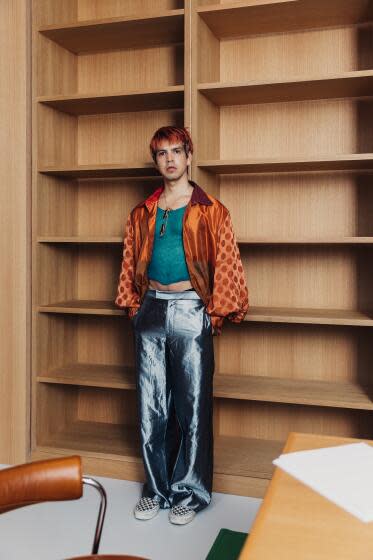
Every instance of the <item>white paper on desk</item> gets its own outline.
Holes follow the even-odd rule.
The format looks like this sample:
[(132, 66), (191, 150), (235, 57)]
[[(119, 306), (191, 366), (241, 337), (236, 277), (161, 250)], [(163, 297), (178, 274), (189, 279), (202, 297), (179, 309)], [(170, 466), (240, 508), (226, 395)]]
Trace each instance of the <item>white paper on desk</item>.
[(273, 461), (273, 463), (295, 478), (358, 518), (365, 523), (373, 520), (373, 447), (365, 443), (361, 442), (319, 449), (294, 452), (282, 455)]

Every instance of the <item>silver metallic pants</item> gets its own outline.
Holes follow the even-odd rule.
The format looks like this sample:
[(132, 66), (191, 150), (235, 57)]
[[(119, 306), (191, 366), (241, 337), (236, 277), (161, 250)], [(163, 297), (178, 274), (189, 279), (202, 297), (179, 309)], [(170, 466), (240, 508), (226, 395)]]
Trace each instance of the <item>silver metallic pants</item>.
[(173, 292), (148, 289), (138, 312), (131, 320), (135, 342), (136, 379), (142, 455), (146, 474), (142, 495), (159, 500), (161, 509), (181, 504), (198, 511), (206, 507), (211, 501), (213, 474), (213, 393), (214, 351), (211, 320), (202, 300), (195, 290)]

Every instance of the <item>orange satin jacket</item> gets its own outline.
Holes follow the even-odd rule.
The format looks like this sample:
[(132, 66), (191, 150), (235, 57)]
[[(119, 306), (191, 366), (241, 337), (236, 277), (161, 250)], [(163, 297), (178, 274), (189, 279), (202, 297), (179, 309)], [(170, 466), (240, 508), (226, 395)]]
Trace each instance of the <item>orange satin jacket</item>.
[[(245, 275), (229, 211), (220, 201), (208, 194), (193, 181), (188, 181), (194, 188), (191, 198), (186, 208), (183, 218), (183, 241), (186, 261), (192, 286), (202, 299), (211, 318), (214, 335), (220, 335), (224, 318), (236, 323), (243, 321), (249, 306)], [(163, 185), (158, 188), (146, 199), (133, 208), (128, 217), (125, 227), (122, 263), (115, 305), (127, 310), (127, 316), (132, 317), (141, 305), (149, 285), (147, 269), (151, 259), (155, 228), (158, 199), (164, 189)]]

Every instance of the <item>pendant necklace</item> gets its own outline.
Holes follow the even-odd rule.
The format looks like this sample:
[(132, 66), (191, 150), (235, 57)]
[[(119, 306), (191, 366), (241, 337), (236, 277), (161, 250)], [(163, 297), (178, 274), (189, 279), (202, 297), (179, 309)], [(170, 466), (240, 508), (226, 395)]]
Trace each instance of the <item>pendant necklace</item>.
[(165, 193), (166, 192), (163, 192), (165, 199), (166, 205), (166, 209), (165, 209), (162, 217), (163, 221), (163, 222), (160, 229), (160, 237), (163, 236), (166, 229), (167, 221), (169, 213), (169, 211), (172, 209), (168, 207), (167, 200)]

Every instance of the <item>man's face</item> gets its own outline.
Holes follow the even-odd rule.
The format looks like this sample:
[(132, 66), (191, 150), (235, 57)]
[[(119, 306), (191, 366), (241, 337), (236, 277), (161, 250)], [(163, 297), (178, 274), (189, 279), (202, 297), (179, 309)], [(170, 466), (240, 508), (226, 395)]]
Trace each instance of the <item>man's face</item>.
[(156, 166), (163, 177), (169, 180), (178, 180), (187, 172), (187, 168), (191, 161), (192, 154), (186, 155), (183, 144), (181, 142), (173, 143), (163, 140), (158, 146), (156, 157)]

